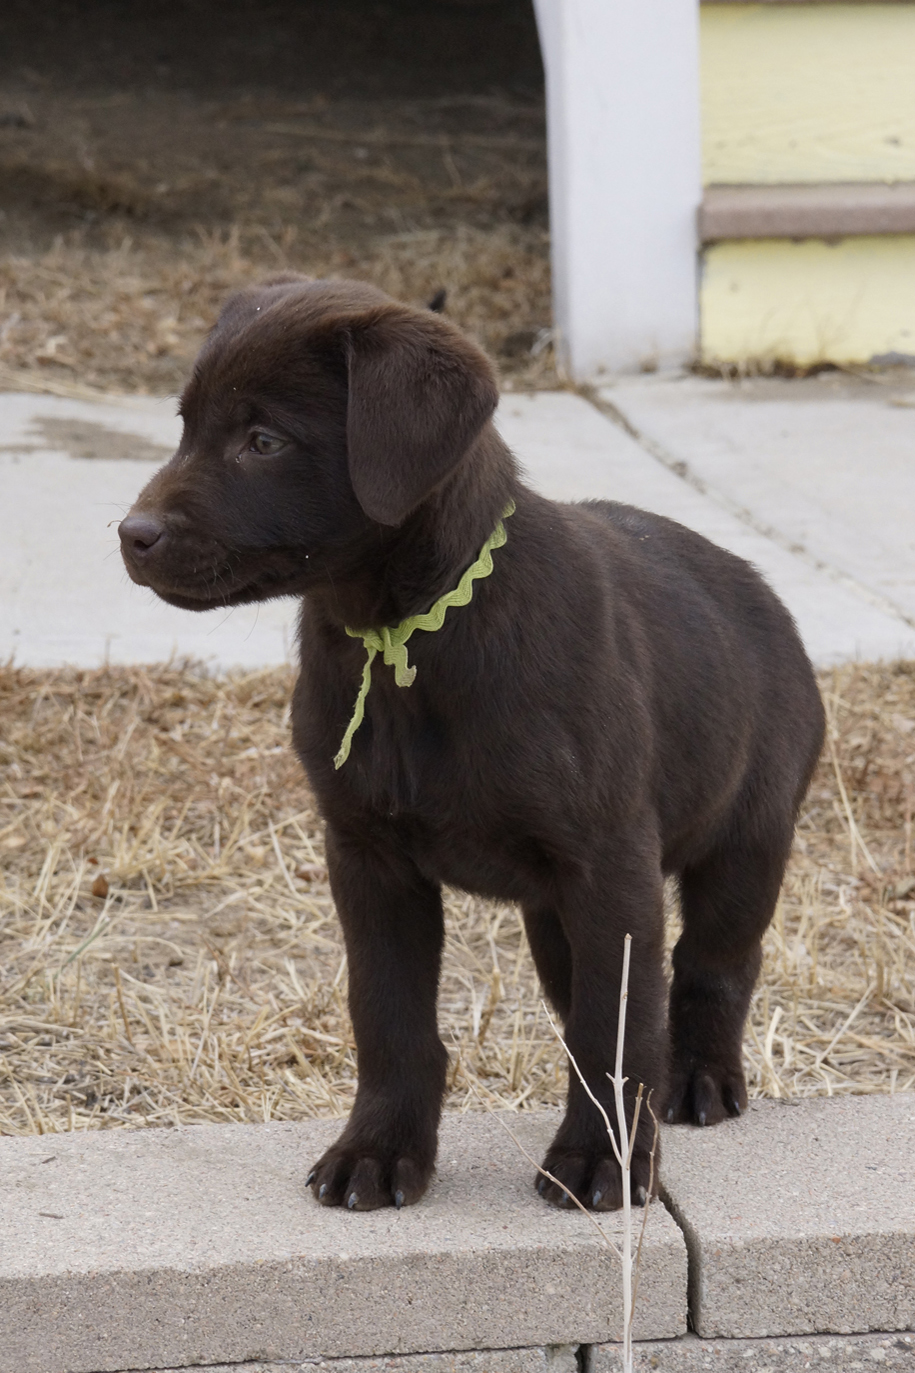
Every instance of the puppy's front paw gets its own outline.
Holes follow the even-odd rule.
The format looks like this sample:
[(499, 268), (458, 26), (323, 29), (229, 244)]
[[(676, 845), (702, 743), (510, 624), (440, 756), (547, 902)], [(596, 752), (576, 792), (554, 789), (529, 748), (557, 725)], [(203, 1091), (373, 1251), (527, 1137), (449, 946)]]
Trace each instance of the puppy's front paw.
[[(618, 1210), (623, 1205), (622, 1172), (608, 1144), (606, 1150), (579, 1150), (554, 1146), (547, 1154), (542, 1167), (558, 1181), (552, 1182), (541, 1173), (536, 1176), (535, 1184), (540, 1195), (557, 1207), (570, 1207), (574, 1205), (564, 1188), (568, 1189), (586, 1208), (598, 1211)], [(637, 1145), (632, 1156), (630, 1179), (631, 1202), (642, 1206), (647, 1199), (651, 1180), (650, 1152)]]
[(345, 1206), (353, 1210), (370, 1210), (392, 1205), (399, 1208), (419, 1200), (427, 1189), (434, 1168), (434, 1159), (425, 1162), (409, 1156), (387, 1155), (378, 1149), (360, 1148), (358, 1144), (345, 1145), (338, 1143), (330, 1148), (313, 1168), (307, 1180), (316, 1199), (324, 1206)]
[(727, 1118), (741, 1115), (746, 1108), (748, 1099), (745, 1079), (741, 1069), (714, 1065), (675, 1066), (671, 1074), (670, 1083), (662, 1118), (669, 1123), (687, 1123), (702, 1126), (714, 1125)]

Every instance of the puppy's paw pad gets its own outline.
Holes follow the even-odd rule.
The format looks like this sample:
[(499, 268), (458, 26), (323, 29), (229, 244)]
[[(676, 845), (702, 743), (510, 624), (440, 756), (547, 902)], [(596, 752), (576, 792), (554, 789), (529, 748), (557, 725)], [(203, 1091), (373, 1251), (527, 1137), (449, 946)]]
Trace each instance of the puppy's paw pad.
[[(535, 1182), (536, 1189), (547, 1202), (562, 1209), (574, 1208), (575, 1203), (569, 1193), (588, 1210), (611, 1211), (619, 1209), (623, 1201), (621, 1168), (609, 1152), (585, 1150), (551, 1150), (544, 1161), (543, 1168), (555, 1181), (539, 1173)], [(630, 1193), (633, 1204), (643, 1205), (648, 1195), (651, 1178), (651, 1166), (649, 1154), (638, 1147), (633, 1154), (630, 1176)]]
[(746, 1108), (747, 1096), (745, 1081), (742, 1072), (704, 1065), (673, 1072), (662, 1118), (669, 1123), (688, 1123), (702, 1127), (716, 1124), (727, 1118), (741, 1115)]
[(366, 1211), (392, 1205), (399, 1209), (418, 1200), (426, 1190), (432, 1171), (432, 1165), (425, 1166), (415, 1159), (405, 1156), (385, 1156), (381, 1151), (334, 1145), (319, 1161), (310, 1172), (306, 1182), (319, 1202), (326, 1206), (343, 1206), (351, 1210)]

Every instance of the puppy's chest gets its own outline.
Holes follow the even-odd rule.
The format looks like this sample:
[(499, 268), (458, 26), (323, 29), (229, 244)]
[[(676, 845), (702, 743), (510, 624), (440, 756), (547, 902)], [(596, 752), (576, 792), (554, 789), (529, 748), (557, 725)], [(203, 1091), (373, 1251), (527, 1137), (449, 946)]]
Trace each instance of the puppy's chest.
[(356, 804), (388, 819), (408, 815), (420, 817), (430, 825), (445, 821), (461, 788), (461, 767), (451, 730), (446, 722), (430, 711), (419, 708), (419, 701), (389, 703), (379, 694), (379, 699), (369, 703), (363, 722), (353, 739), (350, 756), (340, 771), (340, 778)]
[(499, 749), (497, 740), (486, 731), (474, 732), (469, 724), (455, 734), (448, 725), (432, 716), (382, 723), (377, 716), (334, 779), (334, 796), (324, 807), (326, 818), (356, 825), (406, 852), (430, 881), (505, 900), (531, 900), (553, 878), (557, 865), (575, 863), (585, 828), (574, 791), (561, 785), (563, 767), (558, 764), (552, 775), (558, 786), (548, 796), (530, 786), (524, 772), (505, 764), (512, 750)]

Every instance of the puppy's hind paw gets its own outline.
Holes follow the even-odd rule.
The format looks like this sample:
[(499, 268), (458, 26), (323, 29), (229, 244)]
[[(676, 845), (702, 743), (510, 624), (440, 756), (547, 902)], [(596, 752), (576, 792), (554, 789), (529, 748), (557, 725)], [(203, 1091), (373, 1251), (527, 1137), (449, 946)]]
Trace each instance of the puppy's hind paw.
[[(607, 1153), (596, 1153), (563, 1149), (550, 1151), (542, 1166), (556, 1181), (538, 1173), (535, 1183), (537, 1191), (549, 1203), (561, 1209), (574, 1208), (576, 1200), (588, 1209), (596, 1211), (611, 1211), (619, 1209), (623, 1203), (621, 1169), (615, 1158)], [(630, 1195), (633, 1205), (644, 1205), (647, 1199), (651, 1172), (650, 1156), (638, 1148), (633, 1154), (630, 1176)]]
[(702, 1066), (673, 1072), (662, 1116), (667, 1123), (688, 1123), (702, 1127), (716, 1124), (727, 1118), (740, 1116), (746, 1108), (748, 1097), (742, 1071)]

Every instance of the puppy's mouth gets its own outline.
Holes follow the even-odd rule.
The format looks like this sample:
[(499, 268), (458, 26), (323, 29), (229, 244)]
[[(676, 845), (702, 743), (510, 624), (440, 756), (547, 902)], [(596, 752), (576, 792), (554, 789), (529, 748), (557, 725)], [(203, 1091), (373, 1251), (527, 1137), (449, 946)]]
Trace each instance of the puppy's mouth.
[(227, 567), (213, 568), (205, 577), (185, 579), (138, 567), (125, 557), (128, 574), (133, 582), (149, 589), (168, 604), (184, 610), (201, 611), (224, 608), (298, 593), (303, 574), (301, 567), (262, 567), (247, 578), (240, 570)]

